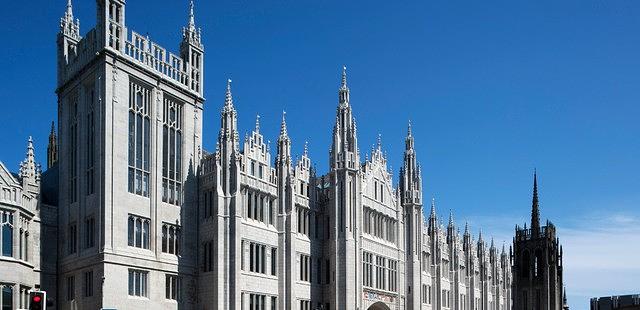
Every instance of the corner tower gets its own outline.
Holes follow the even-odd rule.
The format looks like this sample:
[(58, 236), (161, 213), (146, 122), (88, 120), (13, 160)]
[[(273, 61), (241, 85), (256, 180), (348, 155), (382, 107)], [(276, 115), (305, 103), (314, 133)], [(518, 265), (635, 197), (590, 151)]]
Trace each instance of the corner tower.
[(406, 305), (407, 309), (420, 309), (421, 301), (420, 291), (421, 277), (421, 265), (423, 222), (422, 195), (422, 183), (420, 167), (417, 162), (415, 148), (415, 142), (412, 133), (411, 121), (409, 122), (407, 134), (405, 141), (405, 148), (403, 165), (400, 171), (400, 197), (402, 208), (404, 215), (405, 242), (406, 294)]

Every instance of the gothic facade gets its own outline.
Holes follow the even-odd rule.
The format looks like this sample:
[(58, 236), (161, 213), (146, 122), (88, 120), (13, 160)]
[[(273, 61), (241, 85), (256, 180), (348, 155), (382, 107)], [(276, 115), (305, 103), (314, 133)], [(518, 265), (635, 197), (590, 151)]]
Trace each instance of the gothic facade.
[[(475, 241), (466, 224), (462, 234), (450, 215), (446, 227), (438, 217), (432, 200), (429, 217), (424, 215), (422, 173), (415, 150), (415, 139), (410, 123), (405, 140), (404, 158), (396, 185), (380, 141), (366, 155), (360, 149), (345, 68), (342, 73), (329, 156), (329, 172), (318, 174), (305, 147), (302, 157), (294, 159), (284, 113), (275, 151), (264, 141), (258, 117), (254, 130), (242, 140), (230, 80), (222, 106), (216, 149), (208, 153), (202, 148), (203, 74), (204, 49), (191, 6), (177, 56), (127, 27), (125, 0), (97, 0), (97, 25), (82, 37), (69, 0), (58, 33), (58, 128), (50, 134), (47, 161), (49, 181), (41, 185), (31, 149), (23, 176), (13, 176), (2, 166), (0, 173), (12, 193), (39, 200), (30, 204), (2, 201), (2, 212), (11, 214), (12, 240), (23, 215), (29, 219), (32, 245), (55, 247), (51, 275), (39, 276), (37, 249), (14, 265), (29, 269), (28, 279), (3, 278), (7, 273), (0, 273), (0, 281), (18, 308), (22, 287), (46, 289), (55, 300), (55, 309), (291, 309), (430, 309), (497, 310), (512, 308), (511, 257), (481, 236)], [(37, 240), (39, 205), (46, 205), (43, 187), (55, 189), (50, 202), (57, 207), (46, 216), (57, 233), (55, 241)], [(5, 261), (21, 260), (13, 249), (11, 260), (3, 259), (0, 269), (9, 266)]]

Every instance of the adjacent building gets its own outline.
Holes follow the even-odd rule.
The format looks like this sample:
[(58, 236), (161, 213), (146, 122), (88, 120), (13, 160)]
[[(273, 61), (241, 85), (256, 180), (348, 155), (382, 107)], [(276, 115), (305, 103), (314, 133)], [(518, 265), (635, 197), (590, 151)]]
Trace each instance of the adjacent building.
[(612, 296), (595, 298), (590, 299), (590, 309), (593, 310), (640, 310), (640, 295), (620, 295), (616, 296)]
[(511, 259), (513, 264), (513, 309), (522, 309), (557, 310), (568, 309), (563, 284), (563, 250), (556, 232), (556, 228), (551, 222), (547, 221), (545, 226), (540, 226), (540, 218), (537, 177), (534, 172), (532, 207), (530, 228), (516, 226), (513, 242), (513, 251)]

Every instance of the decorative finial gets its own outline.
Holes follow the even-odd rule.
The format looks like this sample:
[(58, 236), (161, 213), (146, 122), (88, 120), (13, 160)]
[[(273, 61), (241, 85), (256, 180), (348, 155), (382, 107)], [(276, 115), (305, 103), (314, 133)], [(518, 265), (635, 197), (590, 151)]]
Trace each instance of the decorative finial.
[(189, 21), (189, 27), (192, 29), (196, 28), (195, 27), (194, 6), (194, 1), (192, 0), (190, 0), (190, 4)]
[(408, 125), (408, 137), (411, 137), (412, 135), (412, 124), (411, 120), (409, 120)]
[(347, 69), (346, 65), (343, 65), (342, 76), (341, 85), (341, 89), (347, 89), (347, 75), (346, 71)]
[(280, 134), (281, 137), (287, 136), (286, 116), (286, 111), (283, 110), (282, 114), (282, 118)]
[(435, 218), (436, 217), (435, 204), (435, 198), (432, 198), (431, 207), (431, 217)]
[(256, 115), (255, 132), (258, 133), (259, 133), (260, 129), (260, 115), (258, 114)]
[(227, 80), (227, 85), (225, 97), (225, 105), (226, 107), (230, 107), (233, 106), (233, 102), (231, 90), (231, 86), (232, 80), (230, 79)]
[(469, 234), (469, 229), (468, 222), (465, 222), (465, 229), (464, 234), (467, 235)]
[(305, 141), (304, 148), (304, 153), (303, 153), (305, 157), (308, 157), (308, 141)]
[(454, 225), (453, 214), (451, 209), (450, 208), (449, 225), (451, 227), (455, 226)]
[(377, 149), (380, 150), (381, 150), (382, 146), (380, 145), (382, 144), (381, 141), (381, 135), (379, 132), (377, 139)]
[(68, 0), (67, 3), (66, 7), (66, 11), (65, 16), (70, 20), (72, 21), (73, 19), (73, 15), (72, 0)]

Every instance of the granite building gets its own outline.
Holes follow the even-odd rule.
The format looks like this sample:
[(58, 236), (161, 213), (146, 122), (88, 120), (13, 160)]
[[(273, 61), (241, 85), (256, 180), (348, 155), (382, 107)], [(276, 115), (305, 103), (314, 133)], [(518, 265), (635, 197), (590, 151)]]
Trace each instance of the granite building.
[[(342, 74), (329, 155), (329, 170), (323, 174), (317, 172), (305, 145), (301, 158), (292, 158), (293, 141), (289, 138), (284, 114), (274, 151), (261, 132), (259, 116), (251, 133), (242, 140), (229, 80), (221, 110), (215, 151), (203, 150), (202, 113), (204, 105), (203, 78), (204, 47), (191, 4), (178, 55), (127, 28), (125, 0), (97, 0), (97, 25), (82, 36), (78, 20), (74, 20), (72, 4), (69, 0), (58, 33), (58, 129), (52, 131), (49, 143), (47, 165), (52, 177), (40, 187), (54, 188), (53, 211), (46, 216), (57, 233), (52, 260), (53, 274), (37, 278), (38, 266), (19, 263), (31, 279), (0, 278), (3, 289), (10, 286), (13, 305), (19, 306), (21, 286), (45, 288), (56, 300), (55, 309), (309, 309), (432, 309), (491, 310), (512, 309), (511, 259), (506, 251), (484, 241), (481, 233), (476, 241), (466, 224), (462, 233), (450, 214), (446, 225), (437, 217), (433, 200), (425, 218), (421, 170), (415, 149), (415, 138), (409, 123), (405, 142), (404, 157), (396, 185), (380, 140), (368, 153), (360, 151), (353, 107), (345, 67)], [(39, 172), (29, 164), (24, 176), (7, 178), (12, 191), (23, 191), (42, 205), (47, 195), (37, 188)], [(11, 203), (1, 207), (13, 216), (12, 226), (22, 212), (32, 221), (32, 231), (38, 220), (38, 208)], [(14, 261), (2, 258), (1, 269)]]

